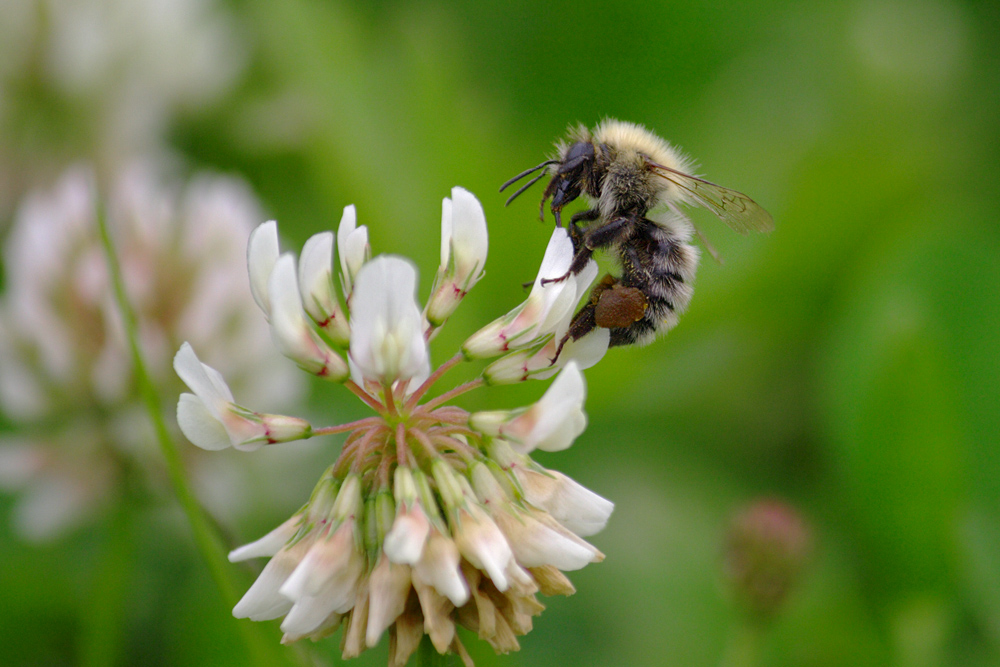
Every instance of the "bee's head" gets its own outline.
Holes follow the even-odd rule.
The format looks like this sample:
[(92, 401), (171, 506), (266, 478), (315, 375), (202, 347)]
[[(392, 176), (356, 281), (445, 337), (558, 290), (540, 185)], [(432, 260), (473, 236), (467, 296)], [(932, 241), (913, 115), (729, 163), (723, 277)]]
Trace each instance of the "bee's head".
[(559, 225), (561, 211), (564, 206), (579, 197), (592, 179), (592, 172), (595, 160), (595, 149), (593, 143), (586, 141), (579, 141), (567, 147), (564, 155), (559, 163), (543, 197), (542, 204), (551, 196), (550, 209)]
[(568, 145), (562, 144), (559, 158), (546, 161), (525, 171), (506, 182), (501, 188), (501, 192), (509, 186), (534, 172), (541, 172), (508, 197), (507, 204), (548, 173), (552, 175), (541, 202), (540, 211), (544, 219), (544, 204), (551, 198), (550, 209), (555, 217), (557, 226), (561, 226), (560, 213), (563, 207), (580, 196), (585, 190), (594, 194), (594, 185), (595, 146), (591, 141), (581, 140)]

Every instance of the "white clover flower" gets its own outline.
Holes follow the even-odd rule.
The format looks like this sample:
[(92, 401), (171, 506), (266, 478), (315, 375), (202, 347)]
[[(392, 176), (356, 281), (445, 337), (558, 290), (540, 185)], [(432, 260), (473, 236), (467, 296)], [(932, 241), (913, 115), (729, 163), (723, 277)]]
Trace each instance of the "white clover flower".
[(174, 360), (174, 368), (178, 375), (195, 392), (181, 394), (177, 412), (179, 426), (187, 438), (204, 449), (213, 450), (223, 449), (230, 446), (247, 451), (256, 449), (263, 445), (309, 437), (311, 427), (305, 420), (278, 415), (269, 415), (252, 412), (235, 404), (231, 391), (218, 371), (200, 362), (189, 344), (184, 342)]
[(322, 339), (311, 322), (307, 320), (301, 297), (294, 256), (286, 253), (276, 261), (268, 281), (268, 297), (270, 308), (270, 323), (272, 336), (276, 346), (283, 355), (293, 360), (303, 369), (318, 376), (334, 381), (344, 380), (350, 374), (347, 362)]
[[(134, 156), (164, 151), (167, 129), (179, 118), (195, 115), (219, 101), (235, 85), (247, 61), (248, 50), (232, 12), (221, 2), (207, 0), (18, 0), (0, 3), (0, 91), (33, 90), (49, 105), (47, 114), (38, 113), (41, 102), (23, 99), (0, 105), (0, 121), (16, 141), (0, 141), (0, 219), (6, 220), (14, 204), (32, 186), (66, 168), (66, 155), (93, 160), (116, 171), (125, 167)], [(51, 100), (60, 100), (61, 114), (51, 114)], [(63, 124), (70, 117), (73, 131), (67, 135)], [(22, 126), (30, 118), (30, 128)]]
[[(382, 255), (368, 259), (367, 231), (356, 227), (354, 207), (347, 207), (337, 238), (341, 270), (340, 293), (332, 281), (332, 234), (315, 235), (305, 247), (296, 282), (293, 256), (278, 256), (276, 228), (269, 222), (254, 232), (248, 257), (254, 293), (275, 331), (277, 319), (298, 337), (275, 333), (278, 348), (314, 374), (328, 360), (318, 353), (334, 335), (322, 326), (327, 314), (347, 317), (349, 376), (340, 380), (375, 413), (350, 424), (312, 428), (299, 421), (238, 409), (223, 382), (185, 347), (179, 354), (178, 370), (195, 393), (178, 405), (184, 423), (198, 421), (193, 440), (210, 431), (209, 445), (247, 448), (276, 440), (262, 425), (280, 424), (287, 439), (348, 432), (343, 448), (301, 511), (268, 535), (230, 553), (231, 560), (270, 555), (271, 560), (234, 609), (234, 616), (255, 620), (282, 618), (283, 642), (322, 638), (343, 627), (342, 649), (345, 659), (377, 644), (384, 633), (390, 633), (390, 665), (403, 665), (425, 633), (439, 653), (454, 652), (470, 663), (455, 628), (468, 627), (502, 653), (518, 649), (517, 636), (531, 630), (531, 618), (543, 609), (535, 594), (570, 594), (574, 589), (561, 570), (575, 570), (604, 557), (573, 529), (595, 533), (607, 520), (612, 505), (564, 476), (547, 485), (535, 479), (548, 473), (526, 455), (534, 449), (556, 451), (567, 448), (586, 426), (584, 378), (575, 359), (532, 369), (517, 380), (562, 371), (539, 401), (526, 409), (470, 414), (447, 401), (488, 383), (484, 375), (425, 401), (426, 392), (452, 367), (468, 359), (468, 348), (431, 371), (428, 341), (483, 273), (487, 245), (483, 210), (472, 195), (457, 187), (443, 204), (442, 260), (427, 307), (422, 311), (416, 299), (417, 270), (404, 258)], [(508, 335), (535, 357), (567, 330), (576, 302), (596, 275), (596, 268), (543, 287), (540, 279), (566, 272), (573, 252), (565, 232), (555, 235), (532, 296), (493, 331), (478, 337), (491, 346)]]
[(557, 372), (571, 360), (575, 360), (579, 368), (584, 369), (596, 364), (606, 352), (610, 341), (610, 331), (598, 328), (576, 341), (567, 336), (576, 305), (587, 291), (599, 271), (593, 259), (577, 274), (567, 275), (573, 256), (572, 243), (564, 229), (556, 228), (550, 240), (537, 277), (527, 300), (509, 313), (478, 331), (463, 344), (462, 351), (469, 358), (487, 358), (510, 352), (505, 356), (489, 365), (482, 376), (491, 384), (503, 384), (523, 381), (529, 378), (546, 379)]
[(351, 319), (351, 360), (364, 379), (381, 384), (391, 384), (398, 381), (406, 383), (413, 379), (424, 380), (430, 373), (429, 349), (423, 335), (423, 319), (414, 297), (416, 286), (416, 269), (407, 261), (399, 257), (381, 256), (365, 264), (356, 274)]
[(539, 401), (526, 410), (516, 412), (484, 412), (473, 414), (470, 419), (470, 425), (484, 433), (509, 439), (521, 453), (528, 453), (537, 448), (546, 451), (560, 451), (569, 447), (572, 441), (586, 429), (586, 417), (582, 409), (586, 393), (584, 377), (576, 362), (570, 361)]
[[(3, 251), (6, 283), (0, 306), (0, 409), (23, 435), (15, 446), (0, 438), (0, 451), (18, 451), (32, 464), (14, 479), (0, 478), (0, 488), (18, 492), (12, 517), (20, 535), (34, 539), (52, 539), (99, 514), (116, 495), (115, 489), (136, 474), (157, 493), (166, 490), (161, 454), (156, 450), (135, 389), (129, 352), (114, 299), (95, 219), (98, 195), (89, 170), (79, 167), (68, 171), (51, 190), (35, 192), (20, 208)], [(182, 341), (190, 340), (210, 366), (203, 366), (191, 349), (179, 359), (201, 395), (184, 397), (183, 420), (191, 426), (190, 436), (204, 446), (252, 448), (269, 439), (280, 440), (308, 423), (237, 409), (223, 374), (241, 399), (283, 407), (295, 402), (304, 389), (302, 379), (275, 354), (265, 324), (247, 310), (253, 304), (246, 286), (243, 245), (261, 210), (246, 185), (236, 179), (201, 175), (181, 188), (161, 177), (155, 164), (135, 162), (115, 176), (102, 202), (120, 261), (127, 295), (136, 314), (140, 343), (153, 382), (163, 396), (176, 396), (181, 386), (171, 370), (172, 355)], [(261, 507), (257, 490), (274, 488), (257, 458), (222, 464), (225, 459), (193, 449), (183, 458), (196, 492), (217, 519), (228, 521)], [(281, 464), (286, 475), (304, 461), (297, 453)]]
[(440, 264), (425, 315), (430, 325), (436, 327), (444, 323), (467, 293), (483, 277), (488, 248), (488, 238), (485, 215), (477, 199), (465, 189), (456, 187), (452, 191), (452, 199), (443, 199), (441, 254)]
[(364, 226), (358, 227), (356, 223), (356, 211), (354, 205), (345, 207), (337, 234), (337, 243), (341, 269), (341, 284), (346, 299), (349, 303), (353, 292), (354, 280), (361, 267), (370, 258), (370, 247), (368, 241), (367, 228)]

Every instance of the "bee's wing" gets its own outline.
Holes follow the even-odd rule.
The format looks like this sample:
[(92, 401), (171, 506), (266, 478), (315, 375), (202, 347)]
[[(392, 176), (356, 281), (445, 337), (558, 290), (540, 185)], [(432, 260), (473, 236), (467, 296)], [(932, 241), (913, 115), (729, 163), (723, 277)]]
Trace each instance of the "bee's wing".
[(649, 166), (663, 177), (682, 189), (694, 202), (708, 209), (739, 233), (745, 234), (751, 231), (766, 232), (774, 231), (774, 222), (772, 216), (749, 197), (741, 193), (653, 162), (648, 162)]

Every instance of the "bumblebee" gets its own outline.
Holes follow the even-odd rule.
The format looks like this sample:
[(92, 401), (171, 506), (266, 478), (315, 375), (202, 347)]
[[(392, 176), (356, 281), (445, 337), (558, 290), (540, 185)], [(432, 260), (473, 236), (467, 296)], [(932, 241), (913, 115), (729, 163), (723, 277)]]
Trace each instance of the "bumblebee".
[(566, 205), (584, 195), (590, 207), (571, 216), (568, 230), (574, 246), (574, 257), (567, 275), (548, 280), (556, 283), (582, 271), (597, 249), (609, 250), (621, 267), (621, 276), (606, 275), (593, 290), (589, 300), (576, 315), (559, 348), (569, 339), (577, 340), (599, 326), (610, 330), (610, 346), (645, 344), (672, 328), (690, 300), (699, 257), (698, 249), (689, 242), (695, 232), (713, 255), (718, 256), (680, 209), (680, 205), (705, 207), (739, 233), (772, 231), (774, 224), (770, 214), (745, 195), (691, 175), (692, 165), (677, 149), (640, 125), (607, 118), (592, 131), (581, 125), (556, 144), (555, 156), (505, 182), (500, 192), (527, 176), (539, 172), (510, 196), (507, 205), (544, 176), (551, 176), (539, 206), (543, 221), (546, 201), (558, 227), (562, 227), (561, 212)]

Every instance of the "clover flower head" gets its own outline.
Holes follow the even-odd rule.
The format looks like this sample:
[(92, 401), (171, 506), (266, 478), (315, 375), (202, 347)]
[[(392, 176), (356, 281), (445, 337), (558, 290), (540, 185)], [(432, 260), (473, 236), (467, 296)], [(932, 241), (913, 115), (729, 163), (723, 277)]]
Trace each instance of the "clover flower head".
[[(455, 630), (461, 624), (502, 652), (514, 650), (543, 608), (535, 594), (571, 594), (574, 588), (563, 573), (604, 559), (600, 551), (580, 536), (597, 533), (607, 521), (613, 504), (561, 474), (542, 468), (528, 456), (535, 449), (558, 451), (569, 447), (585, 428), (585, 382), (576, 357), (542, 368), (541, 359), (557, 334), (565, 331), (573, 309), (596, 271), (542, 287), (541, 279), (567, 269), (565, 232), (554, 235), (544, 268), (528, 301), (479, 339), (491, 338), (494, 356), (509, 349), (496, 349), (496, 341), (508, 335), (537, 357), (539, 367), (510, 381), (559, 373), (535, 405), (516, 410), (470, 413), (448, 401), (489, 383), (485, 375), (426, 399), (448, 370), (472, 357), (466, 349), (432, 370), (428, 343), (483, 273), (487, 250), (485, 216), (473, 195), (457, 187), (443, 204), (441, 262), (425, 309), (416, 301), (417, 271), (407, 259), (389, 255), (370, 256), (366, 231), (356, 226), (354, 207), (347, 207), (336, 241), (340, 272), (339, 291), (334, 283), (333, 234), (318, 235), (306, 243), (295, 282), (295, 256), (280, 254), (275, 223), (265, 223), (252, 234), (248, 258), (254, 297), (269, 321), (277, 348), (303, 369), (341, 384), (374, 411), (373, 415), (348, 424), (315, 428), (303, 420), (258, 412), (236, 404), (220, 375), (199, 362), (190, 346), (182, 346), (174, 366), (192, 390), (178, 402), (178, 416), (192, 442), (202, 447), (250, 450), (295, 439), (346, 432), (343, 448), (317, 484), (308, 503), (275, 531), (230, 553), (231, 561), (270, 556), (260, 575), (233, 610), (236, 617), (262, 620), (282, 618), (283, 642), (322, 638), (341, 628), (344, 658), (355, 656), (390, 634), (390, 665), (403, 665), (425, 633), (439, 653), (453, 652), (472, 663)], [(338, 323), (334, 330), (326, 326), (331, 315)]]

